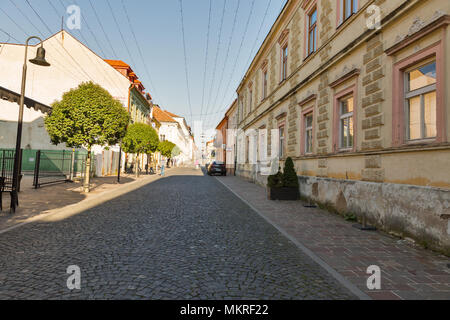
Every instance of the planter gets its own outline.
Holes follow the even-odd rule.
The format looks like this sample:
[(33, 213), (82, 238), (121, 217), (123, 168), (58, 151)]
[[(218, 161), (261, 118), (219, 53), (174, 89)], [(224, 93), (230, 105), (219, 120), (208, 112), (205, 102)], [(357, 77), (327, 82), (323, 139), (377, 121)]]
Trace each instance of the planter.
[(267, 187), (268, 193), (268, 199), (271, 200), (299, 200), (300, 198), (299, 188), (293, 187), (289, 187), (273, 188)]

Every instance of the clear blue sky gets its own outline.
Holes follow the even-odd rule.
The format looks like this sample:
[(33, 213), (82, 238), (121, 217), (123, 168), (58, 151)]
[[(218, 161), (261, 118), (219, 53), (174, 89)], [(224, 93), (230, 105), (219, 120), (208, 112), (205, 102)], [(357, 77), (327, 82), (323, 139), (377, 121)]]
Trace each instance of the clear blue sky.
[[(27, 0), (6, 0), (0, 0), (0, 29), (9, 33), (13, 38), (9, 42), (25, 42), (26, 34), (48, 36), (61, 30), (61, 16), (69, 17), (64, 11), (70, 4), (77, 4), (82, 8), (81, 32), (74, 30), (72, 34), (104, 58), (123, 60), (131, 65), (148, 91), (153, 95), (155, 101), (165, 109), (185, 117), (191, 123), (191, 111), (194, 120), (203, 119), (208, 127), (215, 126), (223, 116), (224, 112), (235, 98), (235, 90), (250, 63), (285, 3), (287, 0), (182, 0), (186, 47), (186, 65), (184, 57), (180, 4), (180, 0), (108, 0), (119, 24), (116, 24), (106, 0)], [(126, 6), (131, 23), (142, 53), (142, 59), (122, 5), (122, 1)], [(206, 56), (209, 8), (212, 2), (208, 55)], [(112, 49), (91, 6), (91, 1), (114, 49)], [(0, 31), (0, 42), (8, 41), (8, 37)], [(222, 15), (223, 23), (220, 43), (218, 47)], [(204, 82), (205, 59), (207, 56), (206, 81)], [(126, 45), (124, 45), (118, 27), (123, 34)], [(5, 12), (17, 23), (16, 25), (6, 16)], [(190, 104), (187, 87), (189, 82)], [(186, 82), (186, 66), (189, 74)], [(245, 35), (242, 48), (238, 50)], [(236, 23), (232, 34), (235, 17)], [(38, 15), (32, 9), (29, 4), (35, 9)]]

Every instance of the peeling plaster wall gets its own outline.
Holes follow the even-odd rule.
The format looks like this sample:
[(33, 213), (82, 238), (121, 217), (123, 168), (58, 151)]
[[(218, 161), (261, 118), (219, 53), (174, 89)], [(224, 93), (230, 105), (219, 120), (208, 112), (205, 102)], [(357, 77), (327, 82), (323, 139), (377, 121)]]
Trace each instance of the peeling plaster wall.
[(353, 213), (359, 218), (365, 215), (368, 222), (387, 232), (400, 236), (413, 238), (419, 243), (428, 247), (450, 254), (450, 223), (446, 218), (450, 213), (450, 191), (436, 188), (396, 184), (356, 181), (300, 176), (300, 189), (302, 197), (311, 199), (329, 209), (336, 211), (341, 214), (348, 213)]

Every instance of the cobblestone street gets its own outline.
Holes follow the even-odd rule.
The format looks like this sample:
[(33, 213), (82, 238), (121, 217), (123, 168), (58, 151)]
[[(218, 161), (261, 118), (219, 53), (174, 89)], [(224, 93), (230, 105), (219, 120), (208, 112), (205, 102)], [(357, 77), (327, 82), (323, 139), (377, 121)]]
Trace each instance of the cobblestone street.
[[(34, 222), (0, 234), (0, 299), (356, 299), (354, 295), (277, 230), (214, 178), (205, 176), (199, 170), (179, 168), (170, 170), (167, 176), (153, 182), (135, 191), (73, 216)], [(81, 290), (70, 291), (66, 284), (69, 275), (66, 271), (69, 265), (78, 265), (81, 270)]]

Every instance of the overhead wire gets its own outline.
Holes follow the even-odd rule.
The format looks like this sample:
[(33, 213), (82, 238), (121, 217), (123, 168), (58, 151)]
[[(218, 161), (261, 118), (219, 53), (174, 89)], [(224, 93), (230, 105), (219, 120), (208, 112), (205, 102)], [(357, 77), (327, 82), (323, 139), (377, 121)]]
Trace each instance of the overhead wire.
[(123, 0), (122, 0), (122, 4), (124, 11), (126, 17), (133, 37), (141, 59), (148, 79), (149, 80), (153, 95), (158, 97), (157, 92), (156, 86), (154, 84), (145, 59), (143, 55), (143, 53), (136, 36), (132, 23), (125, 5)]
[[(226, 53), (224, 64), (222, 70), (218, 88), (215, 98), (213, 101), (217, 102), (217, 99), (219, 95), (220, 89), (222, 86), (223, 81), (225, 72), (225, 70), (228, 60), (232, 41), (237, 21), (238, 12), (240, 7), (240, 0), (238, 0), (238, 3), (235, 11), (233, 24), (232, 29), (229, 40), (228, 47)], [(213, 109), (213, 110), (218, 108), (217, 104), (216, 105)]]
[(224, 5), (222, 11), (222, 15), (220, 27), (219, 32), (218, 42), (215, 59), (214, 67), (213, 72), (211, 85), (209, 93), (209, 97), (207, 101), (207, 104), (205, 113), (207, 113), (210, 107), (211, 97), (214, 86), (215, 80), (216, 71), (217, 67), (217, 63), (220, 47), (222, 35), (224, 18), (226, 9), (226, 6), (227, 0), (224, 0)]
[(179, 0), (180, 7), (181, 21), (182, 32), (183, 42), (184, 59), (185, 63), (185, 69), (186, 83), (187, 89), (188, 101), (190, 112), (191, 124), (192, 122), (192, 109), (190, 92), (189, 79), (188, 72), (187, 57), (186, 50), (185, 33), (184, 26), (183, 7), (182, 0)]
[(102, 30), (103, 34), (104, 34), (108, 44), (109, 44), (110, 48), (113, 53), (114, 57), (117, 58), (118, 56), (106, 32), (99, 16), (96, 9), (91, 0), (89, 0), (90, 5), (97, 20)]
[[(255, 40), (252, 46), (249, 57), (246, 64), (247, 68), (244, 70), (248, 69), (251, 58), (255, 55), (253, 53), (260, 37), (262, 29), (264, 25), (272, 0), (269, 0), (267, 5), (265, 11), (263, 18), (258, 31), (257, 33), (257, 37), (255, 37)], [(230, 107), (229, 105), (225, 105), (220, 113), (224, 112)]]
[(128, 45), (127, 47), (126, 42), (123, 34), (113, 9), (109, 1), (110, 0), (106, 0), (106, 2), (109, 8), (116, 26), (118, 30), (122, 41), (130, 59), (134, 67), (137, 67), (137, 64), (136, 64), (130, 51)]
[[(93, 79), (85, 70), (63, 46), (61, 45), (62, 48), (72, 60), (75, 66), (78, 66), (85, 75), (93, 81)], [(52, 31), (51, 30), (45, 22), (40, 16), (39, 14), (29, 2), (27, 0), (27, 3), (40, 20), (46, 27), (49, 31), (51, 36), (52, 35)], [(42, 33), (31, 21), (26, 14), (25, 14), (15, 5), (12, 0), (10, 0), (11, 4), (12, 2), (16, 7), (35, 28), (41, 35), (43, 37), (45, 37)], [(59, 48), (55, 48), (63, 57), (64, 55), (57, 49)], [(52, 45), (51, 42), (50, 45)]]
[[(61, 53), (58, 47), (55, 47), (49, 40), (48, 43), (58, 54), (60, 54), (62, 57), (67, 56), (71, 59), (66, 61), (72, 64), (72, 68), (74, 65), (74, 69), (78, 71), (81, 75), (82, 80), (85, 76), (91, 80), (91, 81), (95, 82), (93, 78), (86, 71), (75, 59), (65, 47), (63, 46), (61, 40), (55, 39), (59, 43), (65, 54)], [(38, 32), (43, 38), (44, 36), (42, 33), (25, 13), (17, 6), (10, 0), (10, 1), (18, 10), (30, 23)], [(27, 3), (49, 31), (51, 34), (52, 32), (51, 30), (39, 14), (27, 0)], [(73, 76), (74, 75), (72, 71), (69, 71), (64, 65), (62, 69), (66, 72), (70, 72)], [(77, 77), (75, 75), (74, 79)], [(62, 3), (61, 1), (61, 5), (63, 5)], [(84, 72), (84, 76), (83, 75)]]
[(212, 0), (210, 0), (209, 3), (209, 11), (208, 24), (206, 40), (206, 45), (205, 60), (205, 64), (203, 78), (202, 100), (201, 104), (201, 108), (200, 117), (203, 112), (204, 102), (205, 91), (206, 77), (207, 66), (209, 51), (209, 42), (210, 32), (211, 20), (212, 4)]
[[(13, 19), (12, 18), (5, 10), (0, 7), (0, 9), (8, 18), (11, 22), (27, 36), (28, 36), (27, 32)], [(18, 42), (20, 41), (18, 40), (14, 40)]]
[[(81, 15), (81, 18), (82, 20), (85, 24), (87, 28), (98, 47), (103, 56), (103, 58), (106, 58), (107, 56), (103, 50), (103, 47), (99, 42), (96, 36), (90, 27), (86, 19), (85, 20), (85, 15)], [(72, 0), (76, 5), (80, 7), (80, 6), (76, 0)]]
[[(103, 74), (102, 67), (102, 66), (98, 60), (93, 61), (92, 57), (85, 50), (86, 48), (93, 53), (103, 60), (101, 57), (90, 49), (92, 47), (89, 42), (84, 36), (80, 29), (78, 29), (78, 31), (81, 37), (84, 41), (84, 48), (82, 43), (77, 39), (77, 43), (81, 50), (88, 58), (91, 61), (92, 65), (96, 65), (97, 74)], [(107, 81), (109, 81), (113, 88), (114, 87), (120, 93), (123, 89), (120, 88), (121, 84), (115, 81), (118, 80), (110, 75), (111, 74), (106, 73)], [(59, 2), (64, 10), (65, 10), (65, 4), (63, 0), (59, 0)], [(88, 26), (88, 24), (85, 18), (83, 18), (83, 22)], [(99, 47), (99, 44), (97, 40), (97, 44)], [(90, 79), (95, 82), (93, 78)], [(78, 5), (77, 1), (75, 4)], [(95, 35), (94, 38), (96, 38)], [(99, 65), (100, 69), (98, 67)]]
[(234, 65), (232, 69), (228, 83), (225, 90), (224, 96), (222, 102), (218, 105), (223, 105), (224, 102), (226, 97), (226, 94), (233, 78), (233, 76), (237, 66), (237, 61), (238, 63), (243, 44), (247, 34), (250, 21), (253, 14), (254, 8), (255, 0), (252, 0), (252, 2), (249, 14), (244, 31), (241, 41), (238, 51), (237, 57), (236, 57)]
[[(5, 15), (24, 33), (26, 37), (29, 37), (30, 36), (27, 31), (26, 31), (16, 23), (14, 19), (12, 19), (10, 15), (3, 10), (2, 10)], [(75, 74), (70, 71), (66, 70), (66, 68), (59, 66), (57, 65), (59, 64), (55, 64), (54, 66), (61, 71), (69, 75), (73, 78), (76, 79), (77, 77)], [(24, 13), (22, 10), (13, 3), (12, 3), (25, 18), (26, 19), (28, 20), (33, 27), (37, 29), (41, 36), (43, 36), (43, 35), (31, 21)], [(14, 38), (14, 39), (18, 44), (20, 41)]]

